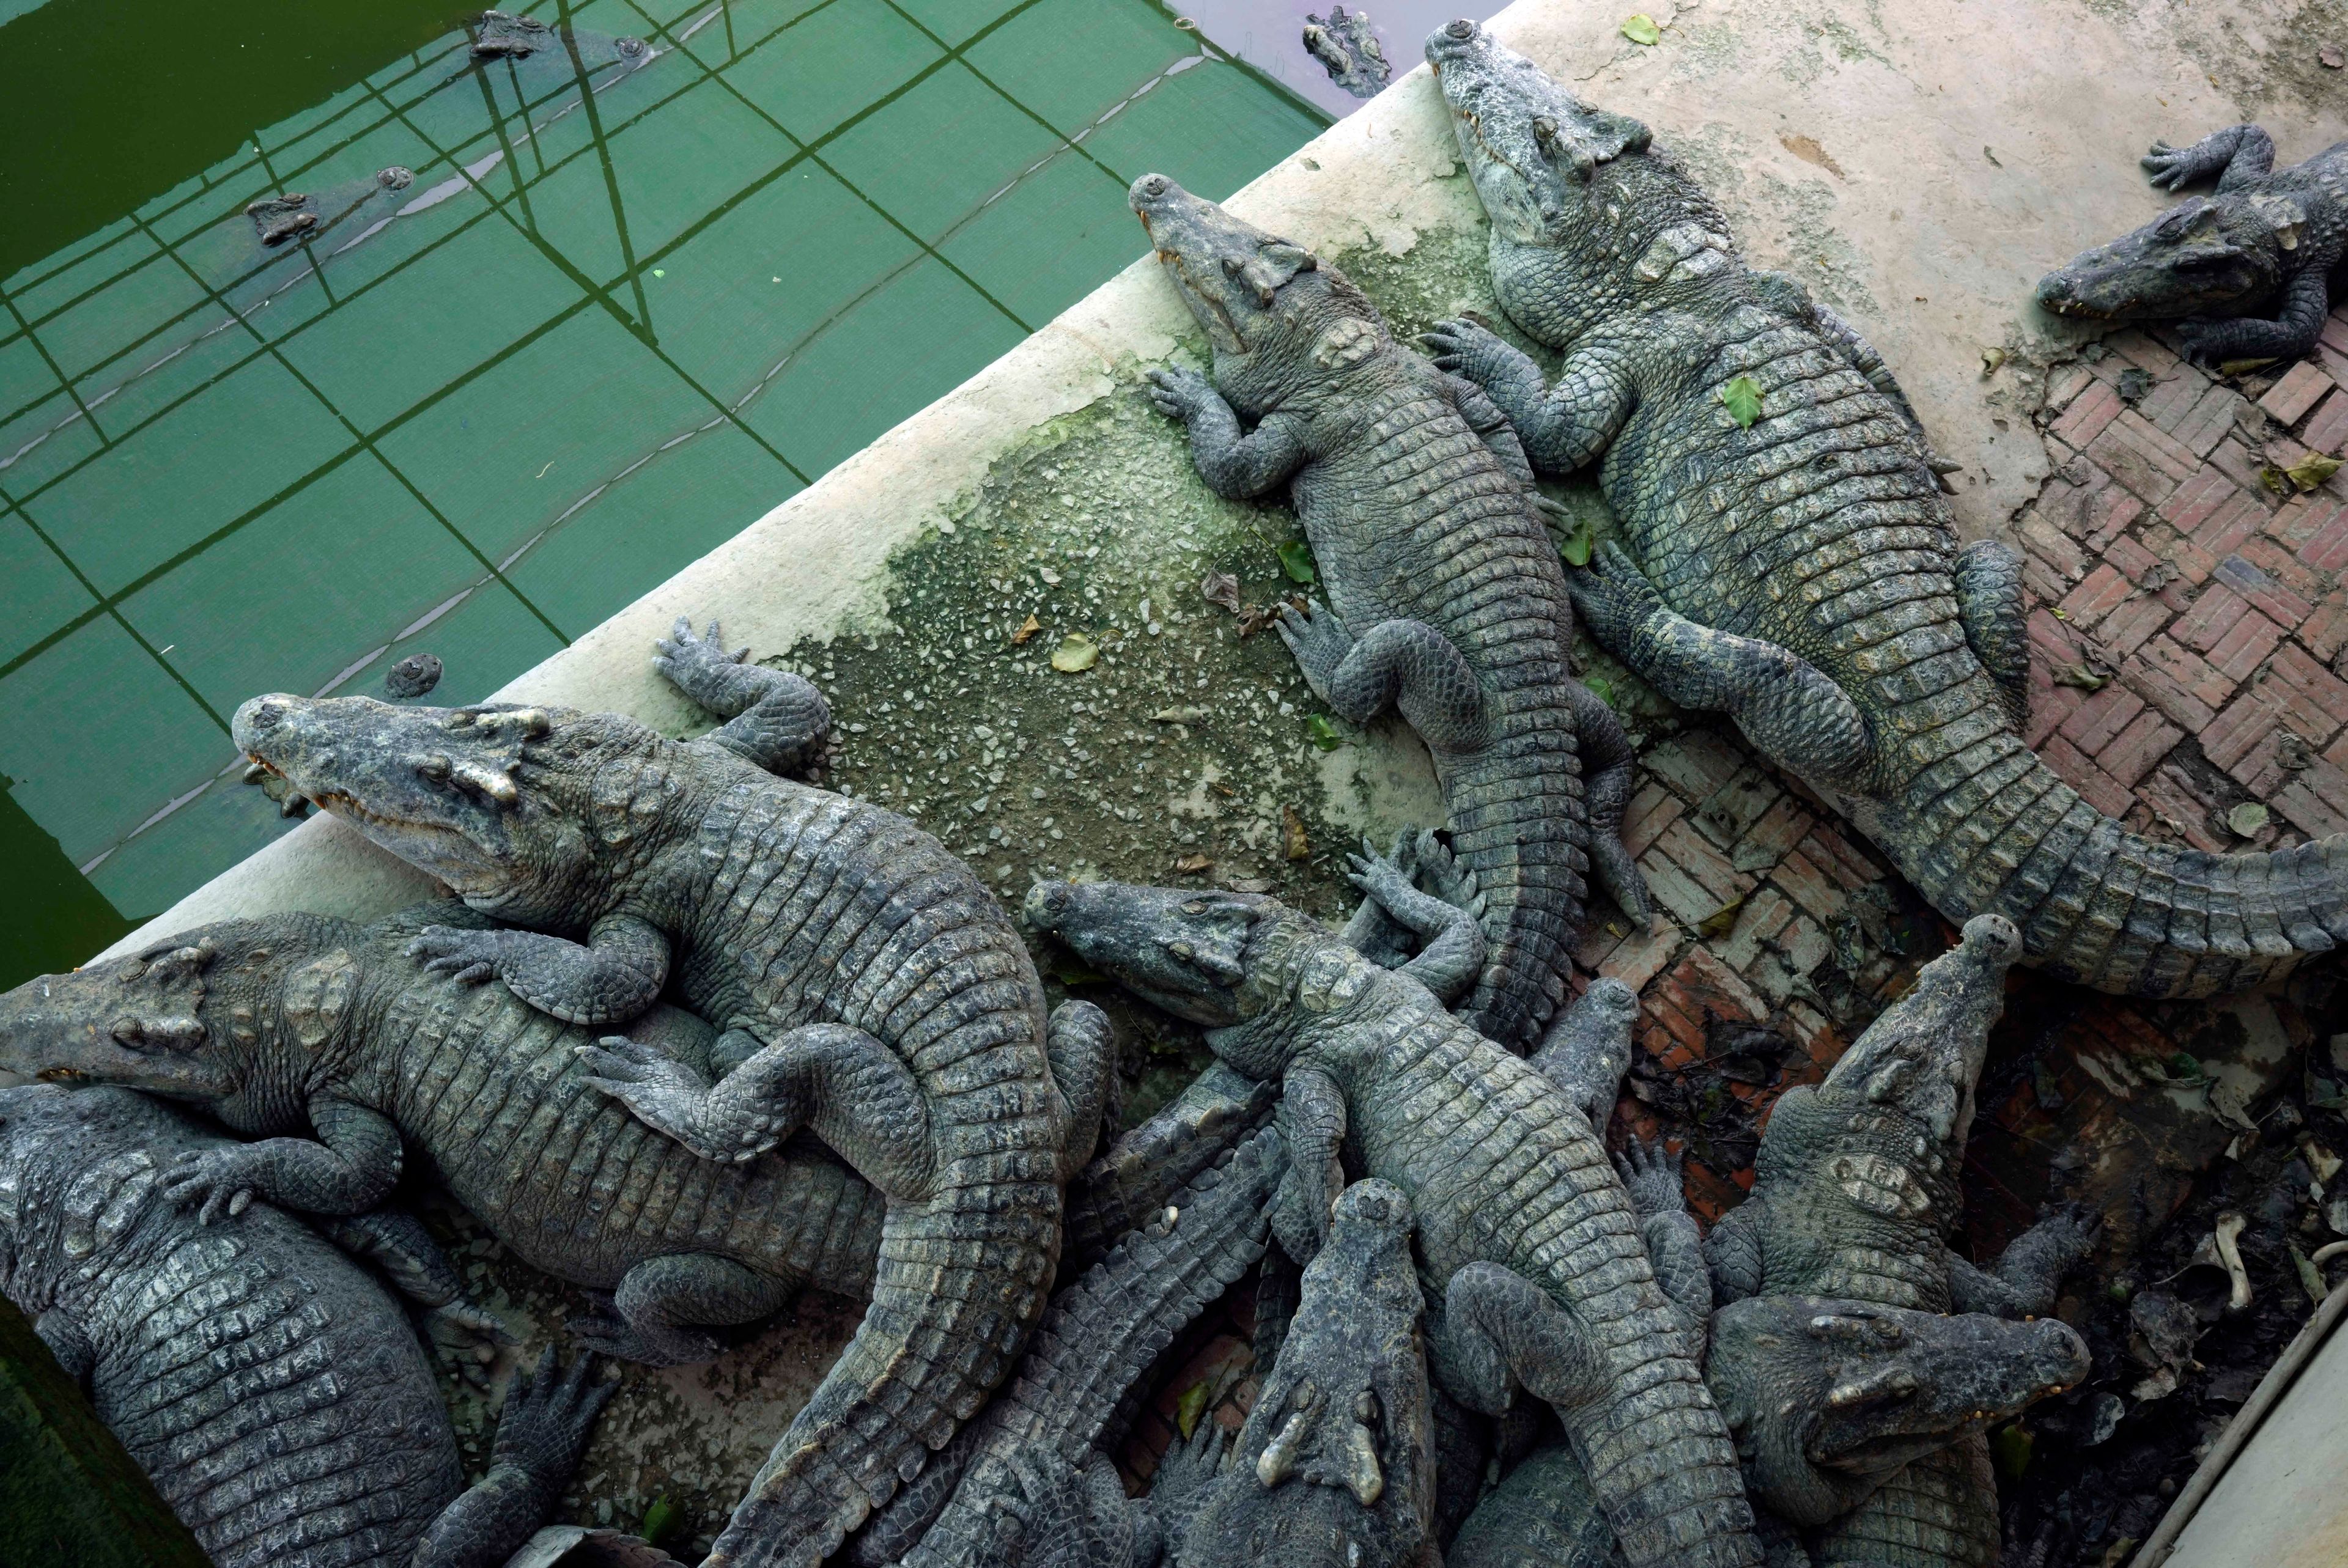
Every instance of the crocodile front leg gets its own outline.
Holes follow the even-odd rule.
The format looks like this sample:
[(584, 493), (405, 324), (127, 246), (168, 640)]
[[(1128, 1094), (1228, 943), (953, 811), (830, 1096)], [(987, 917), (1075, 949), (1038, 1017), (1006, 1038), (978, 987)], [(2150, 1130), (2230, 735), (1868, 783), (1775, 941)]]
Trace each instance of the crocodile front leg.
[(1457, 1269), (1447, 1284), (1440, 1323), (1430, 1325), (1427, 1339), (1430, 1373), (1453, 1399), (1493, 1417), (1509, 1413), (1519, 1388), (1562, 1411), (1574, 1409), (1604, 1393), (1607, 1375), (1603, 1358), (1572, 1314), (1541, 1288), (1498, 1263), (1476, 1262)]
[(500, 1318), (462, 1299), (462, 1280), (444, 1252), (415, 1215), (395, 1208), (346, 1216), (313, 1214), (311, 1226), (345, 1251), (375, 1266), (403, 1298), (425, 1309), (420, 1326), (423, 1337), (468, 1382), (484, 1389), (499, 1350), (520, 1343)]
[(1957, 553), (1954, 579), (1960, 623), (1969, 645), (1996, 682), (2009, 714), (2018, 728), (2027, 722), (2029, 648), (2023, 586), (2024, 561), (2020, 551), (1999, 541), (1985, 539), (1968, 544)]
[(50, 1351), (67, 1378), (86, 1390), (98, 1358), (98, 1348), (80, 1321), (63, 1307), (52, 1307), (40, 1313), (31, 1324), (36, 1335)]
[(1535, 473), (1522, 443), (1508, 415), (1481, 386), (1465, 377), (1447, 374), (1442, 377), (1442, 386), (1461, 415), (1511, 476), (1529, 487), (1534, 484)]
[(569, 1483), (598, 1417), (618, 1385), (590, 1376), (596, 1370), (592, 1355), (581, 1355), (567, 1372), (557, 1375), (554, 1349), (548, 1347), (532, 1374), (517, 1369), (500, 1412), (488, 1473), (439, 1514), (418, 1543), (410, 1561), (414, 1568), (493, 1568), (506, 1562), (540, 1528)]
[(1149, 372), (1150, 398), (1159, 412), (1189, 425), (1194, 465), (1210, 489), (1227, 499), (1248, 499), (1263, 495), (1284, 482), (1305, 462), (1307, 455), (1294, 422), (1276, 414), (1262, 422), (1254, 432), (1242, 435), (1237, 415), (1213, 385), (1199, 373), (1177, 369), (1159, 369)]
[(1447, 1005), (1471, 987), (1484, 964), (1488, 943), (1474, 913), (1418, 889), (1397, 859), (1379, 856), (1365, 840), (1363, 854), (1348, 856), (1349, 879), (1392, 918), (1418, 936), (1425, 944), (1415, 958), (1391, 968), (1419, 981)]
[(595, 922), (584, 945), (531, 931), (465, 929), (428, 925), (407, 945), (407, 956), (426, 959), (427, 971), (448, 972), (461, 984), (479, 984), (497, 978), (530, 1006), (565, 1022), (592, 1027), (624, 1022), (654, 1006), (665, 981), (671, 955), (667, 938), (649, 922), (625, 913), (613, 913)]
[(2100, 1230), (2100, 1219), (2089, 1211), (2069, 1206), (2043, 1219), (2012, 1242), (1993, 1269), (1985, 1271), (1952, 1253), (1948, 1258), (1955, 1311), (1987, 1313), (2005, 1317), (2041, 1316), (2052, 1311), (2063, 1277), (2095, 1249)]
[(1568, 679), (1561, 687), (1573, 715), (1583, 768), (1591, 866), (1600, 884), (1619, 907), (1643, 929), (1653, 925), (1656, 908), (1643, 877), (1622, 836), (1622, 820), (1635, 784), (1635, 753), (1619, 717), (1605, 702), (1579, 681)]
[(1454, 643), (1438, 630), (1421, 621), (1398, 619), (1378, 622), (1356, 641), (1326, 605), (1313, 601), (1303, 612), (1285, 606), (1275, 627), (1315, 693), (1349, 722), (1364, 724), (1393, 705), (1432, 750), (1457, 752), (1474, 750), (1486, 735), (1486, 697), (1474, 671)]
[(2321, 333), (2329, 310), (2328, 273), (2342, 257), (2337, 248), (2328, 255), (2311, 255), (2283, 286), (2283, 309), (2276, 321), (2247, 316), (2222, 320), (2189, 319), (2171, 327), (2184, 358), (2199, 366), (2213, 369), (2239, 362), (2295, 360), (2312, 352)]
[(2154, 186), (2172, 191), (2216, 175), (2219, 191), (2230, 190), (2264, 179), (2271, 173), (2275, 149), (2270, 135), (2254, 124), (2240, 124), (2217, 131), (2185, 148), (2177, 148), (2157, 140), (2140, 161)]
[(1568, 354), (1555, 385), (1546, 385), (1537, 363), (1478, 323), (1462, 319), (1441, 322), (1420, 338), (1438, 367), (1480, 384), (1514, 427), (1532, 466), (1539, 472), (1562, 474), (1579, 468), (1599, 456), (1620, 431), (1637, 403), (1635, 384), (1622, 356), (1610, 345), (1580, 346)]
[(826, 700), (813, 684), (798, 674), (749, 663), (747, 648), (730, 653), (724, 649), (719, 623), (712, 620), (704, 637), (695, 637), (689, 619), (679, 616), (668, 638), (657, 641), (654, 669), (692, 701), (726, 722), (701, 740), (779, 776), (796, 776), (819, 753), (829, 733), (830, 716)]
[(1704, 627), (1672, 610), (1620, 547), (1610, 542), (1591, 569), (1569, 574), (1569, 590), (1594, 637), (1672, 700), (1687, 708), (1730, 713), (1748, 739), (1775, 763), (1811, 781), (1835, 786), (1863, 781), (1870, 753), (1864, 723), (1856, 705), (1830, 679), (1794, 653), (1773, 643)]
[(708, 1160), (741, 1163), (766, 1153), (804, 1126), (811, 1129), (886, 1196), (915, 1200), (926, 1192), (931, 1168), (928, 1110), (916, 1080), (902, 1060), (878, 1039), (860, 1030), (839, 1024), (811, 1024), (788, 1031), (743, 1060), (713, 1086), (656, 1046), (616, 1035), (575, 1048), (589, 1071), (589, 1083), (619, 1100), (640, 1120)]
[(354, 1214), (376, 1208), (389, 1195), (403, 1169), (403, 1150), (396, 1126), (377, 1112), (340, 1101), (323, 1098), (312, 1101), (307, 1111), (318, 1141), (283, 1137), (245, 1144), (182, 1152), (161, 1184), (165, 1197), (182, 1205), (200, 1203), (199, 1223), (206, 1225), (242, 1214), (254, 1197), (287, 1208), (315, 1214)]
[(716, 1358), (725, 1343), (705, 1329), (755, 1323), (783, 1308), (797, 1292), (801, 1281), (758, 1271), (735, 1259), (709, 1254), (673, 1254), (638, 1263), (624, 1275), (607, 1309), (573, 1318), (568, 1327), (590, 1348), (616, 1358), (654, 1367), (700, 1364)]

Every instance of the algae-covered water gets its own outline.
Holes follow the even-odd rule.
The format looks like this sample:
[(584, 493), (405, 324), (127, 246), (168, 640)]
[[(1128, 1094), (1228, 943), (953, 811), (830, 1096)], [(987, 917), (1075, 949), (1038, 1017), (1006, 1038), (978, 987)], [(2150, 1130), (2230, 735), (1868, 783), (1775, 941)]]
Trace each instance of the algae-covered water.
[(568, 642), (987, 363), (1140, 253), (1123, 187), (1149, 168), (1221, 198), (1317, 132), (1326, 115), (1153, 0), (558, 0), (528, 8), (539, 47), (477, 61), (483, 23), (438, 1), (319, 7), (278, 0), (0, 0), (0, 986), (72, 963), (285, 829), (272, 803), (239, 784), (225, 718), (260, 691), (378, 692), (392, 663), (427, 651), (446, 666), (433, 702), (473, 701)]

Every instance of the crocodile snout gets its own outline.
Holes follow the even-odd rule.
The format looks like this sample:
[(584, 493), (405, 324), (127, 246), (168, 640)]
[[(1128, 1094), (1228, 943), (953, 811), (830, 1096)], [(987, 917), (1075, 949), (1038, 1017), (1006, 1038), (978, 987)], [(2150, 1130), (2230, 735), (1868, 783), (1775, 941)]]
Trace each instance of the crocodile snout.
[(1069, 910), (1072, 890), (1066, 883), (1039, 883), (1031, 888), (1024, 903), (1024, 912), (1028, 921), (1038, 929), (1048, 931), (1056, 929)]
[(273, 731), (284, 721), (287, 710), (282, 699), (274, 694), (252, 698), (241, 706), (233, 716), (232, 726), (232, 735), (240, 747), (249, 747), (249, 739)]

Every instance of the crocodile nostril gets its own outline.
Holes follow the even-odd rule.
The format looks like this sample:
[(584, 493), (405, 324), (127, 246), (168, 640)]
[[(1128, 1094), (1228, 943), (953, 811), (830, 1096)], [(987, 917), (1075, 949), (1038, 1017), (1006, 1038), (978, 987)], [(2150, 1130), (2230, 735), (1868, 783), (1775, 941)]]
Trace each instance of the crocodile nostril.
[(1032, 923), (1047, 929), (1052, 928), (1066, 913), (1070, 899), (1070, 891), (1066, 884), (1038, 884), (1031, 889), (1025, 901), (1025, 912)]
[(1472, 20), (1466, 18), (1457, 18), (1447, 24), (1444, 32), (1451, 38), (1463, 41), (1475, 36), (1478, 25)]

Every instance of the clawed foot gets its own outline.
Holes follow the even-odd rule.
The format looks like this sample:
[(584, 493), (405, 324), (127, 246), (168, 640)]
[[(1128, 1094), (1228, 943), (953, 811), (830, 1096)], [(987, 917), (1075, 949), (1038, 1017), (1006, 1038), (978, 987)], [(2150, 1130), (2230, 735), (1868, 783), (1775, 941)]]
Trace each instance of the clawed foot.
[(616, 1383), (603, 1378), (592, 1353), (582, 1353), (567, 1370), (558, 1373), (554, 1348), (550, 1345), (531, 1369), (517, 1369), (509, 1387), (493, 1440), (492, 1463), (511, 1465), (559, 1491), (574, 1471), (599, 1415), (616, 1389)]
[(1187, 424), (1202, 399), (1218, 395), (1206, 377), (1198, 372), (1179, 368), (1159, 368), (1148, 373), (1150, 400), (1160, 414)]
[(617, 1035), (603, 1037), (598, 1044), (574, 1046), (591, 1085), (620, 1101), (644, 1123), (702, 1153), (695, 1133), (709, 1091), (709, 1085), (690, 1067), (674, 1058), (658, 1046)]
[(161, 1191), (167, 1199), (180, 1206), (201, 1203), (197, 1220), (203, 1225), (242, 1214), (255, 1195), (252, 1172), (243, 1149), (191, 1150), (180, 1154), (162, 1179)]
[(1661, 1213), (1685, 1212), (1683, 1153), (1667, 1149), (1661, 1140), (1650, 1142), (1632, 1137), (1623, 1152), (1613, 1156), (1618, 1172), (1642, 1219)]
[(618, 1359), (655, 1367), (701, 1364), (715, 1359), (724, 1349), (723, 1342), (709, 1333), (667, 1326), (649, 1329), (640, 1327), (623, 1317), (610, 1296), (596, 1296), (594, 1309), (570, 1318), (565, 1327), (587, 1349)]
[(1504, 369), (1526, 356), (1497, 334), (1475, 321), (1459, 318), (1437, 322), (1431, 330), (1420, 335), (1420, 341), (1438, 368), (1482, 385), (1489, 386)]
[(687, 697), (708, 707), (706, 697), (715, 696), (728, 670), (747, 662), (750, 651), (747, 646), (730, 652), (725, 649), (720, 623), (711, 620), (704, 635), (695, 637), (689, 618), (677, 616), (668, 637), (656, 641), (654, 669)]
[(1283, 1250), (1300, 1265), (1307, 1264), (1317, 1255), (1331, 1231), (1333, 1204), (1344, 1185), (1342, 1173), (1334, 1158), (1320, 1172), (1311, 1171), (1292, 1160), (1274, 1193), (1271, 1214), (1273, 1231)]
[(1302, 611), (1288, 604), (1281, 608), (1275, 628), (1315, 694), (1327, 703), (1337, 669), (1354, 645), (1353, 637), (1328, 605), (1311, 600)]
[(2059, 1262), (2059, 1266), (2065, 1269), (2086, 1258), (2100, 1243), (2105, 1226), (2104, 1214), (2086, 1204), (2071, 1201), (2052, 1206), (2044, 1212), (2031, 1229), (2042, 1238), (2045, 1255)]
[(521, 1343), (502, 1320), (488, 1311), (460, 1301), (432, 1308), (422, 1316), (422, 1331), (427, 1342), (470, 1387), (486, 1389), (492, 1369), (501, 1353)]
[(1420, 835), (1414, 828), (1403, 828), (1391, 852), (1382, 856), (1372, 842), (1365, 836), (1360, 854), (1347, 853), (1348, 880), (1391, 915), (1398, 902), (1416, 891), (1414, 876)]
[(1161, 1460), (1152, 1483), (1152, 1500), (1173, 1500), (1204, 1487), (1221, 1471), (1231, 1437), (1210, 1413), (1201, 1413), (1190, 1437), (1169, 1447)]
[(1567, 587), (1576, 610), (1589, 629), (1593, 639), (1610, 649), (1620, 649), (1634, 632), (1664, 608), (1662, 598), (1621, 546), (1610, 540), (1601, 547), (1587, 569), (1566, 568)]
[(2172, 191), (2179, 190), (2198, 178), (2199, 171), (2193, 148), (2175, 148), (2162, 141), (2156, 141), (2148, 152), (2140, 161), (2154, 187)]
[(424, 968), (428, 972), (449, 974), (458, 984), (479, 985), (497, 978), (499, 959), (505, 949), (507, 932), (453, 928), (436, 925), (425, 927), (406, 947), (407, 957), (425, 959)]

